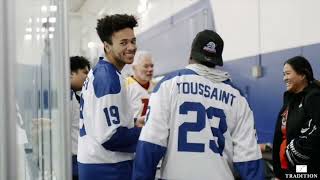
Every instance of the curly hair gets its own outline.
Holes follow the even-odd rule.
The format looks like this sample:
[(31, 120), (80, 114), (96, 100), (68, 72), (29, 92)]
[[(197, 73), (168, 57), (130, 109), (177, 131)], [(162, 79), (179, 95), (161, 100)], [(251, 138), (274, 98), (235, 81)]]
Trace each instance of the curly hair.
[(103, 18), (99, 19), (98, 20), (97, 26), (96, 29), (99, 36), (102, 42), (106, 42), (112, 45), (112, 40), (111, 38), (113, 33), (126, 28), (130, 28), (132, 29), (138, 25), (136, 18), (132, 15), (122, 14), (116, 14), (114, 15), (108, 15)]
[(84, 68), (88, 67), (89, 70), (90, 68), (90, 62), (85, 57), (81, 56), (74, 56), (70, 57), (70, 66), (71, 72), (76, 72), (80, 69), (84, 69)]

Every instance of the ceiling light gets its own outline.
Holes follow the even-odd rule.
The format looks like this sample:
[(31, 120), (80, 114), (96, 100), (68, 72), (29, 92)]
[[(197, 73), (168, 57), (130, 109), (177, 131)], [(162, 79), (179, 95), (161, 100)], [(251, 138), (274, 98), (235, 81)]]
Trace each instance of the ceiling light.
[(88, 48), (92, 49), (93, 48), (95, 47), (95, 43), (93, 42), (89, 42), (88, 44)]
[(50, 23), (55, 23), (56, 22), (56, 18), (54, 17), (50, 17), (49, 20)]
[(148, 0), (140, 0), (139, 4), (137, 8), (137, 12), (141, 14), (145, 12), (148, 8)]
[(41, 22), (44, 23), (48, 22), (47, 21), (47, 18), (41, 18)]
[(25, 37), (25, 40), (31, 40), (32, 39), (32, 35), (31, 34), (27, 34), (23, 37)]
[(55, 30), (55, 28), (53, 27), (49, 27), (48, 31), (49, 29), (49, 32), (54, 32)]
[(50, 11), (52, 12), (56, 12), (57, 10), (57, 6), (56, 5), (53, 5), (49, 6)]
[(32, 32), (32, 28), (26, 28), (26, 32), (30, 32), (31, 33)]
[(41, 12), (47, 12), (47, 6), (42, 6), (41, 8)]

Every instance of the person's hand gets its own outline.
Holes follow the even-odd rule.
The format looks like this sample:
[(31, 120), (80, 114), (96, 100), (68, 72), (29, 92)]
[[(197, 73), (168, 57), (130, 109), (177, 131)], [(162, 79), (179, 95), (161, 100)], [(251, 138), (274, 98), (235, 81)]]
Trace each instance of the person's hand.
[(266, 144), (259, 144), (260, 148), (260, 149), (262, 153), (265, 152), (266, 146)]
[(262, 153), (267, 152), (271, 152), (272, 150), (272, 144), (268, 143), (264, 144), (259, 144), (260, 149)]
[(145, 124), (145, 116), (140, 116), (142, 117), (137, 118), (135, 122), (135, 126), (138, 127), (143, 127)]

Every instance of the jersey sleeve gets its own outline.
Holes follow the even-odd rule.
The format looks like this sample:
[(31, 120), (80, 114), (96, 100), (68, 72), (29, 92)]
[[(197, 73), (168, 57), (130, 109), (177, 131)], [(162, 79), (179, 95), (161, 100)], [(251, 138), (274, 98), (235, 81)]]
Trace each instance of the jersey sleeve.
[(234, 149), (233, 154), (234, 152), (233, 160), (235, 168), (243, 180), (244, 179), (264, 179), (263, 172), (263, 166), (261, 158), (262, 158), (261, 152), (259, 147), (257, 143), (256, 132), (254, 126), (254, 120), (253, 113), (250, 108), (246, 100), (243, 96), (239, 96), (239, 97), (236, 101), (237, 108), (236, 117), (237, 121), (235, 127), (231, 133), (232, 139), (233, 139)]
[[(86, 132), (82, 130), (84, 132), (93, 138), (106, 149), (111, 151), (128, 152), (134, 152), (140, 134), (141, 128), (133, 127), (133, 122), (128, 115), (128, 106), (126, 97), (124, 93), (124, 88), (121, 84), (118, 76), (114, 73), (109, 73), (110, 78), (106, 79), (105, 73), (101, 73), (97, 72), (94, 77), (94, 79), (85, 90), (83, 93), (84, 98), (82, 108), (84, 114), (80, 114), (84, 120), (84, 125), (88, 127), (81, 127), (84, 128), (88, 128)], [(81, 128), (79, 133), (81, 134)]]
[(165, 154), (168, 141), (169, 129), (168, 121), (170, 116), (169, 112), (170, 106), (170, 99), (166, 98), (169, 92), (170, 88), (168, 87), (164, 87), (166, 84), (159, 85), (151, 95), (149, 103), (149, 108), (147, 112), (146, 119), (146, 124), (143, 128), (141, 133), (137, 147), (136, 155), (134, 163), (133, 177), (132, 179), (140, 180), (149, 179), (154, 179), (157, 165), (160, 160)]
[(97, 127), (102, 129), (97, 133), (98, 136), (101, 135), (99, 138), (101, 143), (104, 148), (111, 151), (128, 152), (135, 152), (137, 142), (140, 134), (141, 128), (135, 127), (130, 127), (130, 122), (126, 121), (134, 121), (126, 118), (130, 118), (126, 114), (125, 109), (121, 109), (127, 105), (123, 103), (122, 97), (115, 95), (117, 96), (109, 96), (105, 97), (103, 101), (96, 104), (101, 104), (101, 106), (96, 109), (100, 109), (99, 115), (102, 121), (106, 121), (105, 125)]

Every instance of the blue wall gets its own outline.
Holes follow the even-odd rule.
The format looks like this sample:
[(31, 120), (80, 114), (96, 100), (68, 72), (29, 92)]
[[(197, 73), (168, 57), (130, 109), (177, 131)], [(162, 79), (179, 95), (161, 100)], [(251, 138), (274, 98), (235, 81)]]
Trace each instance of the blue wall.
[(259, 56), (248, 57), (233, 61), (225, 62), (224, 69), (230, 72), (233, 81), (236, 86), (240, 88), (247, 98), (254, 113), (259, 142), (272, 142), (275, 123), (280, 108), (282, 104), (282, 95), (285, 90), (285, 86), (283, 82), (283, 77), (282, 72), (283, 64), (287, 59), (297, 55), (302, 55), (309, 60), (313, 68), (315, 78), (320, 80), (320, 44), (315, 44), (313, 45), (279, 51), (278, 51), (261, 55), (261, 60), (260, 62), (263, 68), (263, 76), (257, 79), (251, 76), (251, 68), (259, 63)]

